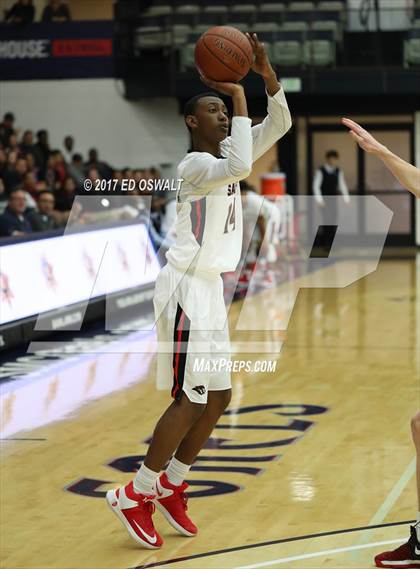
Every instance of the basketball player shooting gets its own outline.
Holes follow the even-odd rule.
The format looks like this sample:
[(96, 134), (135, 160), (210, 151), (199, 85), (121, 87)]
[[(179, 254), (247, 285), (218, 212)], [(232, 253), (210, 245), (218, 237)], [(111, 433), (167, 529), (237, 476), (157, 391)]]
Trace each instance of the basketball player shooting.
[[(416, 467), (417, 499), (418, 509), (416, 523), (410, 527), (410, 537), (406, 543), (391, 551), (386, 551), (375, 556), (374, 560), (376, 567), (405, 569), (414, 568), (420, 568), (420, 411), (411, 420), (412, 439), (416, 450)], [(343, 118), (342, 122), (349, 130), (351, 136), (362, 149), (377, 156), (400, 183), (416, 197), (420, 199), (420, 170), (402, 159), (379, 142), (366, 130), (354, 121), (348, 118)]]
[(173, 353), (158, 352), (157, 380), (160, 387), (169, 381), (173, 401), (157, 423), (146, 457), (133, 481), (124, 487), (107, 492), (107, 501), (134, 540), (148, 549), (161, 548), (163, 541), (153, 525), (152, 515), (157, 507), (172, 527), (184, 536), (194, 536), (198, 529), (187, 514), (186, 478), (194, 460), (210, 436), (215, 426), (231, 399), (231, 378), (228, 370), (200, 373), (196, 372), (193, 365), (199, 344), (206, 345), (205, 359), (211, 361), (228, 357), (229, 334), (221, 273), (236, 270), (242, 247), (242, 212), (239, 183), (250, 174), (253, 163), (291, 128), (291, 117), (283, 90), (270, 63), (263, 45), (255, 34), (247, 34), (254, 56), (252, 69), (263, 78), (268, 101), (268, 113), (261, 124), (251, 127), (244, 89), (239, 83), (214, 81), (202, 76), (202, 80), (208, 87), (231, 98), (233, 106), (230, 137), (228, 133), (230, 124), (226, 105), (216, 93), (209, 92), (193, 97), (185, 106), (185, 123), (191, 136), (192, 148), (178, 166), (177, 177), (183, 179), (177, 198), (176, 240), (167, 253), (167, 263), (158, 275), (154, 298), (158, 343), (173, 345)]

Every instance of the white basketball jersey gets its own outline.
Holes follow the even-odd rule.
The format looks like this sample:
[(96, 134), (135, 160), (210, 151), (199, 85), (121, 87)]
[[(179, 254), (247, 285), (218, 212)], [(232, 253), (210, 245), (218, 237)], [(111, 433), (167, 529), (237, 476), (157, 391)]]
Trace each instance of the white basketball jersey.
[(231, 149), (226, 149), (224, 145), (220, 145), (221, 157), (217, 158), (208, 152), (190, 152), (180, 163), (177, 170), (177, 178), (183, 180), (177, 194), (178, 208), (177, 206), (176, 242), (167, 253), (167, 260), (177, 267), (184, 270), (193, 268), (198, 272), (219, 275), (223, 272), (235, 270), (240, 258), (242, 243), (242, 208), (238, 181), (248, 176), (252, 166), (252, 144), (251, 121), (248, 117), (236, 117), (232, 119)]
[(251, 128), (251, 120), (247, 117), (233, 116), (231, 135), (220, 143), (220, 159), (207, 152), (189, 152), (177, 167), (177, 178), (183, 180), (177, 194), (177, 219), (175, 228), (176, 240), (166, 254), (169, 263), (182, 270), (192, 269), (208, 275), (219, 275), (223, 272), (234, 271), (240, 259), (243, 235), (242, 206), (239, 185), (239, 181), (247, 177), (251, 171), (252, 163), (268, 150), (291, 126), (290, 113), (282, 88), (272, 97), (268, 97), (268, 114), (262, 123)]
[[(237, 181), (213, 190), (205, 196), (198, 199), (179, 202), (176, 229), (177, 241), (167, 252), (167, 259), (178, 268), (186, 269), (193, 266), (196, 271), (219, 274), (223, 272), (235, 270), (240, 258), (243, 232), (242, 225), (242, 208), (239, 185)], [(178, 198), (183, 199), (183, 191), (187, 190), (185, 181), (181, 187)]]

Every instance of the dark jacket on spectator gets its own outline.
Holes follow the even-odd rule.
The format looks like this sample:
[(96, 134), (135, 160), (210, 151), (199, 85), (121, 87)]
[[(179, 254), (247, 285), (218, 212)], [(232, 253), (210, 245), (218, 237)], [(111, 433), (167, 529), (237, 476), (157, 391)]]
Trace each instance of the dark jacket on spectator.
[(19, 145), (21, 155), (25, 156), (27, 154), (33, 154), (35, 158), (35, 152), (34, 148), (35, 146), (34, 144), (30, 145), (29, 145), (22, 143)]
[(24, 214), (19, 216), (14, 213), (7, 207), (4, 212), (4, 213), (0, 215), (0, 236), (4, 237), (6, 236), (10, 236), (16, 231), (27, 233), (32, 233), (32, 227)]
[(46, 163), (51, 152), (48, 146), (43, 145), (38, 142), (33, 146), (33, 150), (32, 152), (34, 156), (36, 165), (40, 169), (42, 177), (45, 172)]
[(69, 8), (64, 4), (60, 4), (57, 9), (58, 10), (53, 10), (50, 5), (45, 7), (42, 16), (42, 22), (49, 22), (53, 21), (54, 17), (63, 18), (67, 21), (70, 21), (71, 19)]
[(15, 134), (15, 130), (13, 128), (7, 127), (3, 124), (5, 123), (0, 123), (0, 142), (5, 146), (9, 145), (8, 144), (9, 138), (12, 134)]
[(55, 229), (58, 227), (53, 217), (46, 214), (43, 214), (35, 210), (31, 210), (26, 216), (26, 218), (30, 224), (33, 231), (47, 231)]
[(22, 177), (15, 169), (8, 167), (3, 171), (2, 176), (6, 191), (7, 192), (18, 187), (22, 184)]
[(63, 190), (59, 190), (55, 192), (55, 209), (60, 212), (71, 211), (73, 203), (75, 198), (75, 194), (70, 194)]
[[(34, 21), (35, 9), (33, 5), (22, 5), (16, 2), (6, 14), (5, 21), (15, 23), (19, 25), (25, 25), (30, 23)], [(19, 23), (14, 21), (17, 17), (21, 20)]]

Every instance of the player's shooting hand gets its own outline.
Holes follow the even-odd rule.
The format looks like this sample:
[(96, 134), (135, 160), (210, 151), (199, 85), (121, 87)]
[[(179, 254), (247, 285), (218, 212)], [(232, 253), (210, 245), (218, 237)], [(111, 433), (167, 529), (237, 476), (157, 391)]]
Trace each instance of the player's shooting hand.
[(200, 73), (200, 77), (201, 81), (209, 87), (221, 93), (231, 97), (244, 92), (243, 87), (239, 83), (215, 81), (207, 77)]
[(247, 33), (244, 35), (246, 35), (251, 44), (253, 50), (254, 56), (254, 62), (251, 67), (253, 71), (260, 75), (264, 77), (268, 77), (274, 73), (274, 71), (269, 60), (268, 56), (263, 43), (259, 41), (257, 34), (255, 33), (251, 34)]
[(342, 123), (350, 129), (350, 134), (352, 137), (362, 149), (369, 153), (380, 153), (386, 149), (383, 145), (376, 140), (371, 134), (357, 123), (347, 118), (342, 118)]

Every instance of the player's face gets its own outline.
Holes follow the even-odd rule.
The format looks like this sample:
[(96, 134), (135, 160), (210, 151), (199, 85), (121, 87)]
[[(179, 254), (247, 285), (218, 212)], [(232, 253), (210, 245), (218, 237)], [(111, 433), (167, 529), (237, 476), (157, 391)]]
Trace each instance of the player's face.
[(219, 142), (228, 136), (229, 128), (229, 120), (228, 111), (225, 104), (220, 98), (208, 96), (210, 97), (204, 97), (198, 101), (195, 116), (197, 120), (197, 132), (201, 134), (204, 138), (210, 139)]

